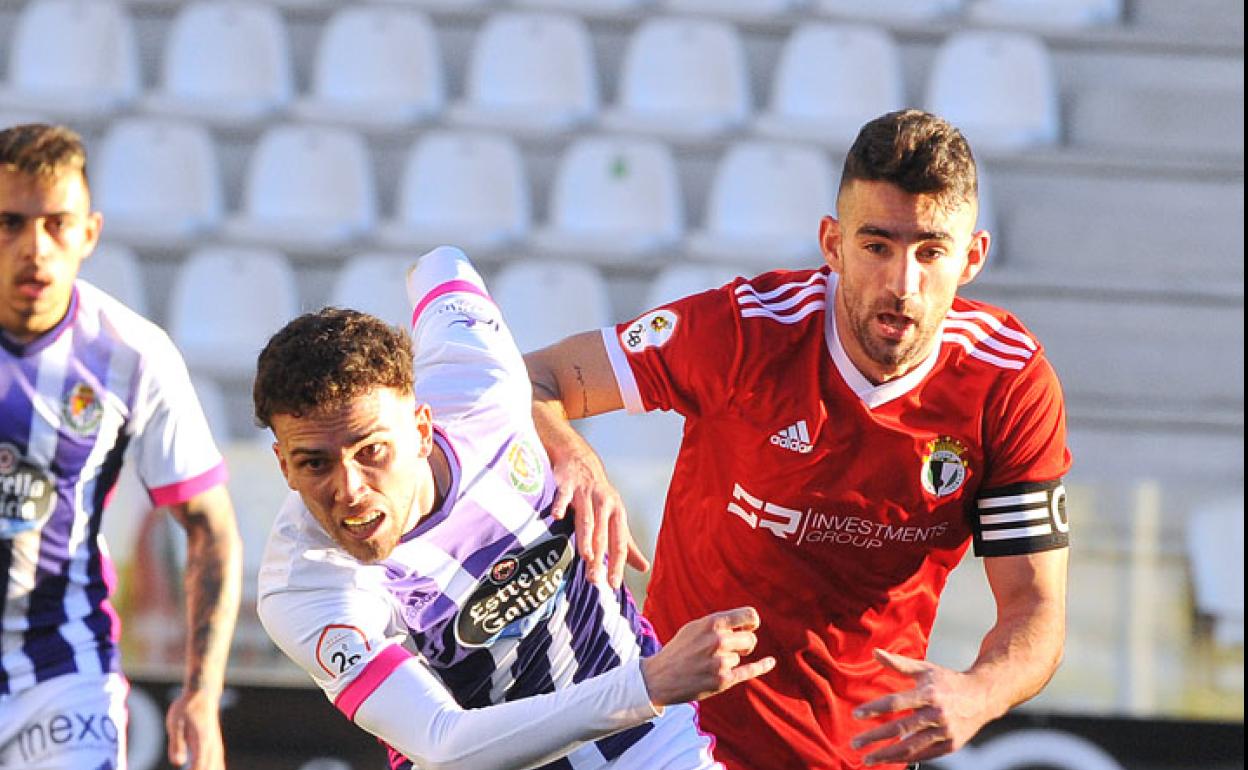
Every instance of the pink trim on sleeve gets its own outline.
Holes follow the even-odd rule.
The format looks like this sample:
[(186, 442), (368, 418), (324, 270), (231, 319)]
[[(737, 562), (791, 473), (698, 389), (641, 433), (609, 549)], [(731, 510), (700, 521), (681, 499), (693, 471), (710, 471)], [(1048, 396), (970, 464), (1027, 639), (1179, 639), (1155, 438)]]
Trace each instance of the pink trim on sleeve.
[(352, 721), (359, 707), (396, 668), (412, 656), (410, 652), (395, 643), (381, 651), (349, 685), (335, 698), (334, 705)]
[(149, 495), (153, 503), (158, 506), (174, 505), (185, 502), (198, 495), (216, 486), (225, 484), (228, 479), (228, 473), (223, 460), (216, 466), (201, 475), (165, 486), (149, 490)]
[(490, 300), (489, 295), (480, 287), (468, 281), (460, 280), (451, 280), (438, 285), (428, 292), (420, 301), (412, 314), (411, 324), (414, 328), (419, 317), (423, 311), (432, 301), (445, 294), (458, 291), (464, 291), (476, 294)]

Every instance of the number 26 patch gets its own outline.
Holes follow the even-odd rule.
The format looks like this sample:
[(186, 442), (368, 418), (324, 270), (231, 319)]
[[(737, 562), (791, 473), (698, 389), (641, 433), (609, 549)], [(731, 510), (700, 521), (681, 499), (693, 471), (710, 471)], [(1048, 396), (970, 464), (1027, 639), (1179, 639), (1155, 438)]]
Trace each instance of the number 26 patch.
[(316, 656), (318, 664), (332, 677), (337, 678), (347, 673), (357, 664), (366, 658), (371, 649), (365, 634), (354, 626), (334, 624), (325, 627), (321, 633), (316, 646)]

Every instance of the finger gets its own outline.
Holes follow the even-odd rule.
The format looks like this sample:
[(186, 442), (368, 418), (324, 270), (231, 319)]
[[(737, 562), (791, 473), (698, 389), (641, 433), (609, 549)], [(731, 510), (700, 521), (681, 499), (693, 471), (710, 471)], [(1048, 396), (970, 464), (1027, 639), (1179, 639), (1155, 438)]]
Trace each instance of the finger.
[(733, 671), (733, 685), (750, 680), (763, 675), (774, 669), (776, 665), (776, 659), (772, 656), (768, 656), (755, 661), (737, 666)]
[(922, 759), (927, 759), (947, 753), (948, 741), (937, 730), (923, 730), (907, 737), (903, 740), (868, 754), (864, 759), (866, 765), (870, 766), (882, 764), (907, 763)]
[(761, 620), (756, 610), (752, 607), (747, 606), (714, 613), (711, 617), (713, 627), (719, 630), (755, 630), (760, 626)]
[(903, 719), (897, 719), (872, 728), (852, 737), (850, 744), (852, 748), (858, 749), (877, 742), (904, 736), (906, 732), (905, 723)]
[(556, 487), (554, 498), (551, 505), (551, 515), (556, 520), (562, 520), (566, 514), (569, 505), (572, 499), (572, 493), (563, 485)]
[(595, 577), (593, 582), (602, 582), (605, 578), (604, 560), (608, 552), (608, 546), (610, 531), (610, 505), (599, 499), (594, 506), (593, 514), (595, 523), (593, 529), (591, 562), (590, 567)]
[(854, 710), (853, 715), (855, 719), (865, 719), (880, 715), (903, 711), (915, 710), (930, 704), (925, 696), (917, 690), (908, 690), (889, 694), (860, 706)]
[(578, 551), (581, 557), (588, 565), (592, 565), (594, 528), (596, 523), (592, 504), (587, 501), (583, 501), (571, 507), (574, 518), (574, 525), (578, 541)]
[(169, 761), (172, 765), (180, 767), (187, 762), (187, 751), (181, 719), (171, 716), (167, 721), (168, 740), (167, 751)]
[(874, 651), (874, 657), (882, 664), (900, 673), (913, 677), (929, 672), (933, 666), (928, 661), (912, 658), (877, 648)]
[(744, 656), (752, 653), (757, 644), (757, 636), (751, 631), (738, 630), (721, 636), (719, 644), (721, 651), (736, 653)]
[(628, 546), (627, 565), (639, 572), (647, 572), (650, 568), (650, 563), (643, 552), (632, 538), (630, 533)]
[(626, 511), (620, 506), (615, 508), (609, 520), (608, 552), (607, 556), (608, 574), (609, 583), (612, 589), (618, 589), (623, 582), (624, 568), (632, 541)]

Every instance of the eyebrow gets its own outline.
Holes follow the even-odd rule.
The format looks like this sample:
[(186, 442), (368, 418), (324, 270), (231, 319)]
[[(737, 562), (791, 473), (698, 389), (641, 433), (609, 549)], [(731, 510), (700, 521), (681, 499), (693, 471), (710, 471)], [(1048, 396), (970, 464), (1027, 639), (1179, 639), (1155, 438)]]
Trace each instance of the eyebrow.
[[(862, 236), (873, 236), (895, 241), (902, 240), (897, 233), (886, 228), (868, 224), (858, 228), (857, 235)], [(953, 237), (948, 233), (941, 231), (921, 231), (916, 234), (915, 241), (952, 241)]]
[[(379, 435), (388, 434), (388, 431), (378, 428), (373, 429), (351, 437), (345, 442), (344, 446), (357, 446)], [(313, 456), (326, 455), (332, 453), (328, 450), (322, 448), (296, 447), (289, 452), (293, 456)]]

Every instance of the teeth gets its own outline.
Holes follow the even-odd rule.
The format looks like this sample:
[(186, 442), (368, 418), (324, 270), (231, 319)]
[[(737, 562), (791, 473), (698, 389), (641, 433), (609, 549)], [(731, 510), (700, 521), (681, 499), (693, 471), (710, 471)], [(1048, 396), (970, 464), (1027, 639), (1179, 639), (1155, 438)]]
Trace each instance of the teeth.
[(346, 526), (355, 527), (363, 526), (373, 522), (382, 515), (380, 511), (375, 510), (359, 516), (346, 518), (342, 521)]

